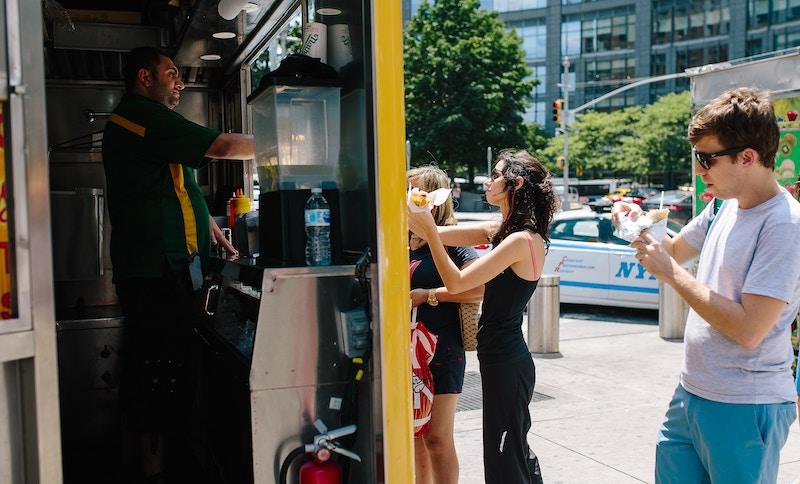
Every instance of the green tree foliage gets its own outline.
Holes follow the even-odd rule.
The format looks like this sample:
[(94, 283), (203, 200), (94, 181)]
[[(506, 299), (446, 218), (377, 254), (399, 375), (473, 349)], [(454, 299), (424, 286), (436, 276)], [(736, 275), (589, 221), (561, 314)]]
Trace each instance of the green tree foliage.
[[(675, 187), (675, 174), (691, 172), (691, 148), (686, 139), (686, 131), (691, 118), (689, 92), (664, 95), (654, 103), (646, 106), (636, 106), (610, 112), (591, 111), (578, 115), (570, 130), (569, 139), (569, 152), (570, 172), (574, 174), (579, 165), (582, 169), (584, 178), (611, 176), (636, 176), (663, 175), (663, 182), (666, 188)], [(539, 153), (555, 173), (561, 172), (555, 166), (555, 160), (563, 153), (563, 137), (557, 136)]]
[(479, 10), (479, 0), (437, 0), (434, 4), (423, 2), (405, 34), (405, 90), (407, 133), (412, 149), (412, 161), (415, 165), (435, 161), (452, 172), (466, 168), (471, 179), (476, 169), (484, 171), (486, 148), (490, 146), (495, 148), (529, 146), (534, 142), (542, 143), (536, 130), (523, 122), (522, 115), (530, 104), (531, 92), (537, 81), (525, 78), (532, 74), (525, 64), (520, 37), (514, 32), (507, 32), (495, 13)]
[[(637, 106), (609, 112), (602, 112), (590, 111), (577, 117), (570, 128), (569, 137), (569, 162), (572, 174), (579, 166), (584, 178), (599, 177), (614, 173), (620, 170), (620, 164), (623, 158), (621, 140), (635, 134), (638, 119), (641, 115), (642, 108)], [(555, 159), (563, 153), (563, 137), (560, 135), (551, 139), (542, 156), (553, 170)]]
[(664, 95), (655, 102), (644, 109), (637, 123), (634, 135), (623, 138), (622, 143), (623, 156), (619, 166), (623, 169), (637, 175), (663, 174), (665, 188), (674, 188), (677, 173), (691, 173), (691, 147), (686, 138), (688, 125), (691, 119), (691, 104), (689, 91), (680, 93)]

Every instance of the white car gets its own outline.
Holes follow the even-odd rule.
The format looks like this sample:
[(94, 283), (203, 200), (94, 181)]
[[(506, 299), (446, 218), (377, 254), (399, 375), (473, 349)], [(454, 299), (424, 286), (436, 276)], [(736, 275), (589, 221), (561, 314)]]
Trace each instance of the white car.
[[(558, 214), (551, 225), (549, 234), (551, 242), (542, 273), (560, 275), (560, 302), (651, 309), (658, 309), (658, 282), (635, 258), (636, 250), (630, 247), (627, 242), (614, 236), (610, 213), (596, 213), (590, 210), (572, 210)], [(673, 224), (668, 223), (668, 234), (673, 237), (678, 234)]]

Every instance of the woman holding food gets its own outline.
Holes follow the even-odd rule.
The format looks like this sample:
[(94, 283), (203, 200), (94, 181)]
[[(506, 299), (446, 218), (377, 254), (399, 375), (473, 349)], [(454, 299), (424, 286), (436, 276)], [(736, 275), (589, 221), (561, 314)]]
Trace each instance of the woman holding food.
[[(422, 484), (447, 483), (457, 484), (459, 469), (453, 437), (454, 421), (457, 400), (463, 386), (465, 367), (465, 353), (461, 338), (457, 302), (479, 302), (483, 294), (483, 284), (461, 294), (452, 294), (445, 288), (433, 260), (430, 248), (425, 241), (416, 235), (410, 234), (409, 253), (411, 268), (411, 306), (417, 308), (417, 320), (423, 322), (427, 329), (438, 337), (434, 356), (429, 366), (432, 374), (434, 395), (430, 422), (427, 431), (415, 441), (416, 482)], [(425, 166), (408, 170), (407, 179), (410, 186), (427, 192), (449, 187), (449, 179), (445, 172), (434, 166)], [(452, 226), (456, 224), (452, 200), (449, 196), (444, 203), (432, 209), (431, 214), (436, 226)], [(447, 247), (448, 258), (458, 267), (465, 268), (472, 264), (478, 256), (473, 247)], [(418, 196), (418, 205), (427, 205), (427, 199)]]
[[(485, 284), (483, 309), (478, 328), (478, 355), (482, 380), (484, 471), (486, 483), (542, 483), (537, 457), (528, 446), (526, 437), (531, 424), (529, 409), (535, 382), (535, 368), (521, 331), (522, 314), (535, 289), (542, 270), (548, 240), (547, 231), (559, 204), (550, 180), (550, 174), (540, 161), (526, 151), (505, 150), (499, 155), (486, 187), (487, 202), (500, 208), (502, 219), (500, 223), (491, 222), (463, 227), (438, 227), (429, 211), (409, 210), (409, 224), (412, 232), (428, 242), (434, 261), (448, 291), (457, 294)], [(493, 251), (461, 270), (448, 256), (445, 246), (465, 246), (492, 243)]]

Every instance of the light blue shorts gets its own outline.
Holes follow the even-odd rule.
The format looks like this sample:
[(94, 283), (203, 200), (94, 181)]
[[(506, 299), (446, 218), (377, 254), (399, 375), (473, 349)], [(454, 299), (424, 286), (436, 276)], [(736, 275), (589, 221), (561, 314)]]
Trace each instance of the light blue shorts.
[(790, 427), (796, 416), (795, 403), (791, 402), (772, 404), (733, 404), (711, 401), (689, 393), (682, 386), (678, 385), (657, 438), (655, 477), (657, 484), (688, 483), (750, 484), (759, 483), (774, 484), (777, 479), (780, 451), (786, 441)]

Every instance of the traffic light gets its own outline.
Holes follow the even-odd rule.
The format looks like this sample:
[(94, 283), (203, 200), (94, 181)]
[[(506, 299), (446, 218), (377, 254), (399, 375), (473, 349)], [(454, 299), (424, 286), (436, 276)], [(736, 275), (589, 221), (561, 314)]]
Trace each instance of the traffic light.
[(557, 99), (553, 102), (552, 117), (554, 123), (559, 124), (561, 123), (561, 119), (564, 102), (562, 99)]
[(556, 159), (556, 167), (563, 170), (565, 163), (565, 157), (562, 155)]

